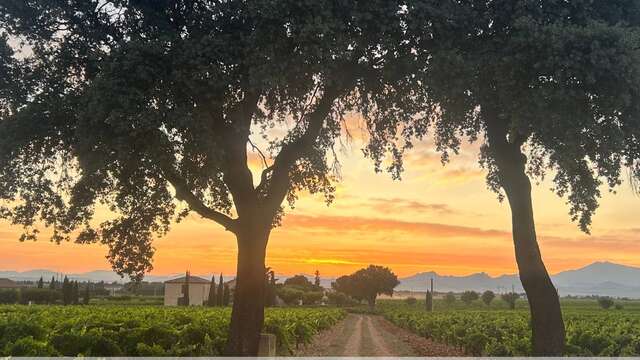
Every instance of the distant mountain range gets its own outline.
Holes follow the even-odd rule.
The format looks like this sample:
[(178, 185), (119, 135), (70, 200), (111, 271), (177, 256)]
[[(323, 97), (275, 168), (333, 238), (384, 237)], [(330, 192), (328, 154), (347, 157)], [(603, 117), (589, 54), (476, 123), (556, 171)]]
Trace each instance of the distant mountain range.
[[(596, 262), (579, 269), (564, 271), (551, 276), (554, 284), (557, 288), (561, 296), (568, 295), (584, 296), (589, 295), (597, 295), (621, 297), (640, 298), (640, 268), (607, 262)], [(457, 292), (467, 290), (483, 291), (488, 290), (501, 292), (509, 291), (513, 288), (518, 292), (524, 291), (517, 274), (492, 277), (485, 273), (479, 273), (463, 276), (453, 276), (441, 275), (435, 272), (425, 272), (408, 277), (400, 279), (400, 284), (395, 290), (420, 291), (424, 292), (430, 279), (434, 278), (435, 290), (445, 292), (452, 291)]]
[[(552, 275), (552, 279), (561, 296), (568, 295), (602, 295), (620, 297), (640, 298), (640, 268), (607, 262), (596, 262), (578, 269), (565, 271)], [(500, 292), (509, 291), (513, 288), (519, 292), (523, 291), (519, 278), (516, 274), (493, 277), (485, 273), (478, 273), (462, 276), (441, 275), (433, 271), (420, 273), (409, 277), (401, 278), (396, 290), (413, 291), (425, 291), (429, 281), (433, 277), (436, 291), (445, 292), (451, 291), (458, 292), (468, 290), (482, 291), (489, 290)], [(129, 281), (108, 270), (97, 270), (91, 272), (72, 274), (63, 274), (74, 280), (97, 282), (101, 281), (123, 283)], [(41, 276), (47, 281), (52, 277), (56, 277), (60, 274), (50, 270), (39, 269), (22, 272), (10, 271), (0, 271), (0, 278), (8, 278), (18, 281), (37, 281)], [(163, 275), (147, 275), (144, 281), (161, 282), (182, 276), (182, 273)], [(321, 278), (321, 285), (328, 288), (335, 278)], [(288, 275), (275, 275), (281, 281), (285, 280)], [(197, 275), (209, 279), (213, 274)], [(231, 280), (234, 276), (224, 276), (225, 281)], [(313, 276), (307, 275), (308, 279), (313, 280)]]

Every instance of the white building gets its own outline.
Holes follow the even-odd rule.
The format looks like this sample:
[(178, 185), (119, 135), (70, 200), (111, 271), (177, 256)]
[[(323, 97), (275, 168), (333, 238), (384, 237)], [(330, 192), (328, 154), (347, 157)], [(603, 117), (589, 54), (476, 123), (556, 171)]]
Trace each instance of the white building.
[[(211, 284), (210, 281), (196, 276), (189, 276), (189, 305), (203, 305), (207, 302)], [(165, 282), (164, 297), (164, 306), (178, 306), (178, 299), (184, 297), (183, 290), (186, 284), (186, 277), (180, 277), (180, 278), (169, 280)]]

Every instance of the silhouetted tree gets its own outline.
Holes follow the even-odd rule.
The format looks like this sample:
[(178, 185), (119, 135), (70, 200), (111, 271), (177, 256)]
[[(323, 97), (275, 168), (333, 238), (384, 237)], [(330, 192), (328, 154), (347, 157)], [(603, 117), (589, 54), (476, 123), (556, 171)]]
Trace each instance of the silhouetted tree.
[(44, 286), (43, 277), (41, 276), (37, 283), (37, 288), (42, 289)]
[(83, 299), (83, 304), (85, 305), (89, 305), (90, 299), (91, 283), (89, 282), (87, 282), (85, 286), (85, 289)]
[(315, 273), (314, 285), (318, 288), (321, 288), (321, 283), (320, 274), (319, 270), (316, 270)]
[(609, 297), (599, 297), (598, 299), (598, 303), (600, 307), (604, 309), (608, 309), (612, 307), (614, 304), (614, 300)]
[(78, 305), (79, 303), (79, 286), (78, 281), (74, 281), (70, 283), (71, 291), (71, 300), (74, 305)]
[(54, 290), (57, 288), (56, 283), (55, 277), (52, 276), (49, 286), (49, 289)]
[(366, 300), (370, 307), (374, 307), (377, 296), (381, 294), (393, 295), (393, 290), (399, 283), (396, 275), (388, 268), (380, 266), (370, 265), (368, 268), (359, 270), (351, 275), (339, 277), (332, 285), (335, 290), (346, 294), (357, 300)]
[(212, 307), (217, 305), (216, 288), (215, 275), (212, 275), (209, 293), (207, 301), (207, 306), (208, 306)]
[(276, 305), (276, 283), (275, 274), (273, 270), (268, 266), (265, 270), (265, 284), (266, 288), (265, 295), (266, 299), (265, 300), (265, 306), (271, 307)]
[(449, 293), (445, 294), (444, 301), (447, 305), (452, 305), (456, 300), (455, 294), (452, 292), (447, 292)]
[(230, 302), (231, 295), (229, 285), (227, 284), (225, 284), (223, 290), (223, 294), (222, 305), (225, 306), (229, 306)]
[(478, 293), (474, 291), (464, 291), (461, 295), (461, 301), (466, 304), (469, 305), (474, 301), (478, 299), (479, 297)]
[(182, 300), (182, 305), (186, 306), (190, 306), (190, 272), (186, 270), (185, 277), (185, 282), (182, 286), (182, 295), (183, 293)]
[(284, 281), (284, 285), (287, 286), (293, 286), (305, 291), (309, 291), (315, 289), (314, 285), (306, 276), (302, 275), (295, 275), (295, 276), (288, 278)]
[(222, 272), (219, 277), (219, 281), (217, 291), (217, 300), (216, 302), (218, 306), (223, 306), (224, 286), (224, 282), (222, 274)]
[(502, 300), (507, 303), (510, 309), (515, 309), (516, 303), (518, 299), (521, 296), (517, 293), (513, 292), (509, 292), (501, 295)]
[(487, 290), (482, 293), (481, 298), (482, 302), (487, 306), (489, 306), (495, 297), (495, 293), (493, 291)]
[[(34, 51), (17, 60), (3, 36), (2, 71), (9, 75), (2, 87), (0, 134), (0, 197), (21, 211), (1, 211), (1, 215), (26, 228), (23, 240), (36, 239), (33, 223), (53, 224), (53, 242), (65, 241), (78, 229), (77, 243), (102, 243), (108, 247), (108, 258), (116, 272), (139, 279), (152, 268), (153, 236), (165, 234), (176, 215), (180, 220), (191, 211), (217, 223), (236, 236), (238, 246), (237, 281), (226, 354), (256, 355), (264, 318), (264, 260), (271, 229), (282, 220), (285, 199), (292, 205), (301, 191), (324, 195), (327, 202), (333, 200), (332, 151), (345, 114), (360, 107), (372, 108), (376, 101), (385, 101), (385, 78), (395, 74), (383, 68), (401, 55), (392, 49), (403, 45), (400, 2), (383, 0), (359, 1), (190, 1), (86, 1), (3, 1), (0, 10), (0, 26), (7, 34), (27, 39)], [(90, 226), (97, 204), (108, 201), (115, 218), (100, 222), (98, 230)], [(257, 182), (249, 167), (249, 146), (265, 163)], [(290, 131), (265, 140), (266, 153), (250, 140), (264, 136), (275, 126)], [(187, 209), (178, 213), (175, 200), (187, 202)]]
[(72, 287), (66, 275), (63, 280), (62, 287), (63, 305), (68, 305), (72, 303)]
[[(482, 141), (480, 163), (488, 170), (487, 182), (500, 200), (507, 198), (512, 212), (512, 231), (519, 276), (527, 296), (531, 314), (533, 355), (563, 355), (565, 332), (558, 295), (543, 262), (537, 239), (532, 204), (530, 175), (540, 180), (547, 172), (552, 171), (555, 192), (568, 201), (570, 218), (578, 222), (580, 229), (587, 232), (598, 203), (602, 183), (612, 188), (620, 184), (627, 168), (631, 178), (640, 179), (640, 101), (639, 2), (634, 0), (582, 2), (568, 1), (490, 1), (418, 0), (409, 3), (407, 9), (407, 42), (414, 52), (414, 66), (408, 65), (407, 77), (414, 80), (406, 92), (405, 105), (418, 110), (400, 129), (398, 145), (381, 147), (379, 138), (374, 136), (370, 155), (380, 164), (380, 155), (387, 149), (392, 149), (397, 161), (390, 168), (395, 171), (403, 168), (398, 153), (411, 145), (411, 137), (424, 135), (432, 129), (436, 148), (443, 152), (442, 161), (449, 161), (449, 153), (457, 153), (463, 140)], [(396, 130), (394, 118), (382, 118), (376, 122), (379, 127)]]

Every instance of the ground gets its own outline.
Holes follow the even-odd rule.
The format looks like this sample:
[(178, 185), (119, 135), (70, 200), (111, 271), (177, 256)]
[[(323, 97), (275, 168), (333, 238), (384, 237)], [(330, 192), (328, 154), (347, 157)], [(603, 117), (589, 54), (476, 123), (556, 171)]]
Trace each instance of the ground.
[(345, 319), (331, 328), (320, 333), (313, 339), (312, 343), (303, 348), (299, 349), (296, 355), (301, 356), (464, 356), (463, 352), (457, 348), (434, 342), (411, 333), (392, 324), (380, 316), (364, 314), (349, 314)]

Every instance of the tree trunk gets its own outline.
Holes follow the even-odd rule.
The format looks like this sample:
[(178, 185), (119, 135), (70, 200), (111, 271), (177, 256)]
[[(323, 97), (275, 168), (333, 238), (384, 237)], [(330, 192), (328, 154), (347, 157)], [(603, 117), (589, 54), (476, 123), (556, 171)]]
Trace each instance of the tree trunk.
[(229, 335), (226, 346), (226, 355), (241, 356), (257, 356), (261, 330), (263, 326), (264, 319), (265, 263), (266, 247), (270, 231), (259, 226), (254, 225), (247, 229), (241, 229), (237, 235), (238, 251), (236, 285), (233, 297), (233, 305)]
[(543, 262), (537, 240), (533, 212), (530, 181), (525, 171), (526, 157), (521, 152), (518, 146), (500, 147), (501, 154), (496, 159), (500, 182), (506, 193), (512, 211), (512, 228), (516, 259), (519, 270), (519, 275), (528, 299), (531, 315), (532, 329), (533, 355), (542, 356), (558, 356), (563, 355), (565, 340), (565, 330), (558, 295)]

